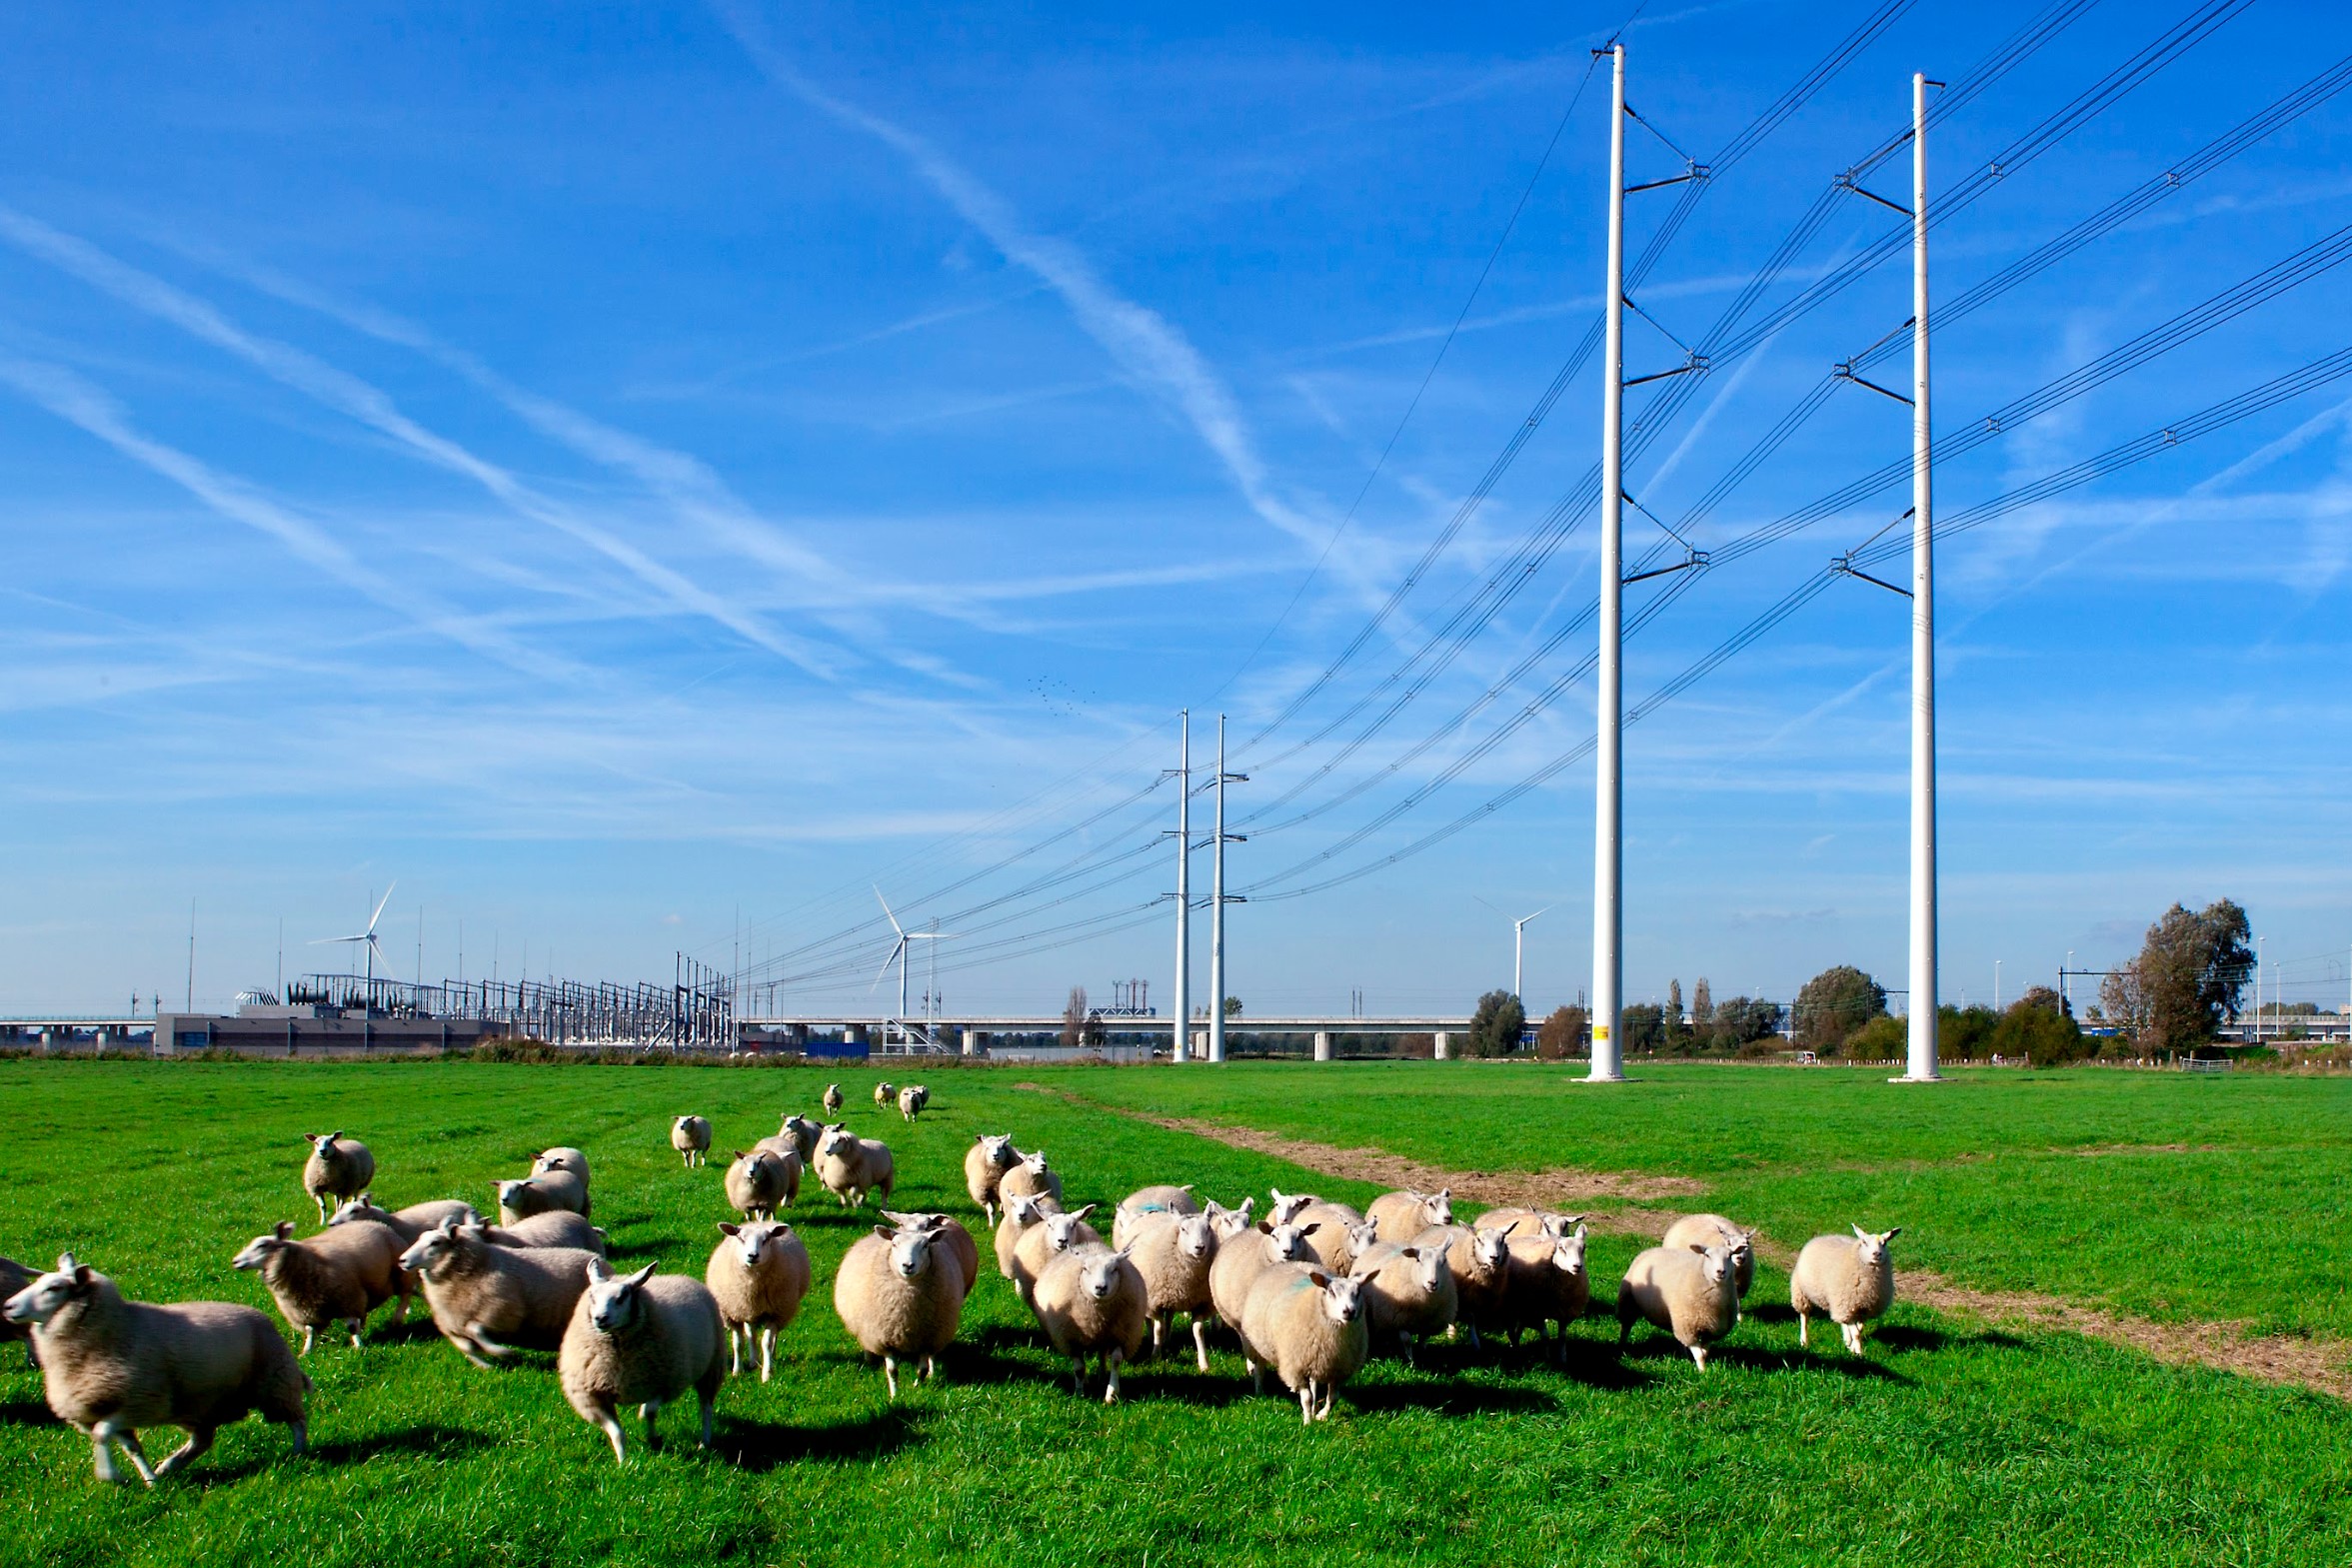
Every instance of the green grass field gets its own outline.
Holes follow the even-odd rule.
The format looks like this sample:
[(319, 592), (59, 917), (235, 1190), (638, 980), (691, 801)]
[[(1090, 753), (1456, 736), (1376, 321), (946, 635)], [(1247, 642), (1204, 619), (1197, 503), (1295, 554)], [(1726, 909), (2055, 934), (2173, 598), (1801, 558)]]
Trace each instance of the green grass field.
[[(2352, 1560), (2352, 1410), (2327, 1396), (2181, 1367), (2068, 1334), (2015, 1333), (1902, 1305), (1859, 1360), (1796, 1350), (1782, 1274), (1762, 1268), (1748, 1317), (1703, 1378), (1668, 1342), (1642, 1337), (1621, 1357), (1606, 1317), (1580, 1325), (1564, 1372), (1533, 1354), (1436, 1347), (1416, 1372), (1378, 1361), (1310, 1431), (1286, 1399), (1252, 1397), (1228, 1340), (1205, 1376), (1185, 1362), (1137, 1371), (1120, 1408), (1077, 1399), (1005, 1282), (984, 1276), (944, 1383), (890, 1403), (830, 1310), (832, 1268), (863, 1224), (806, 1195), (794, 1217), (818, 1262), (818, 1289), (781, 1346), (777, 1381), (726, 1386), (715, 1452), (694, 1449), (689, 1409), (667, 1418), (673, 1447), (616, 1469), (601, 1436), (570, 1413), (545, 1357), (482, 1373), (421, 1326), (312, 1354), (314, 1452), (294, 1460), (282, 1429), (244, 1423), (191, 1471), (154, 1492), (95, 1484), (86, 1441), (45, 1417), (38, 1376), (0, 1348), (0, 1560), (32, 1564), (685, 1562), (927, 1564), (989, 1555), (1024, 1564), (1322, 1562), (2331, 1564)], [(2345, 1083), (2014, 1072), (1901, 1091), (1851, 1074), (1673, 1067), (1617, 1092), (1572, 1088), (1554, 1071), (1516, 1066), (1357, 1065), (936, 1072), (934, 1111), (912, 1128), (854, 1096), (851, 1120), (899, 1151), (901, 1205), (962, 1209), (961, 1150), (982, 1129), (1048, 1149), (1078, 1202), (1179, 1179), (1229, 1201), (1273, 1183), (1359, 1200), (1372, 1190), (1099, 1108), (1116, 1103), (1488, 1170), (1565, 1166), (1693, 1176), (1719, 1205), (1789, 1240), (1852, 1218), (1906, 1226), (1897, 1259), (1971, 1284), (2044, 1290), (2157, 1315), (2233, 1318), (2325, 1337), (2344, 1334)], [(700, 1275), (724, 1210), (718, 1166), (686, 1173), (665, 1145), (672, 1114), (711, 1115), (724, 1148), (772, 1130), (783, 1109), (812, 1107), (825, 1077), (810, 1069), (0, 1063), (0, 1251), (43, 1264), (68, 1244), (140, 1298), (268, 1300), (228, 1258), (275, 1219), (312, 1220), (298, 1181), (304, 1131), (338, 1126), (373, 1145), (383, 1199), (474, 1198), (554, 1141), (584, 1145), (617, 1254)], [(1604, 1236), (1592, 1251), (1602, 1301), (1634, 1242)]]

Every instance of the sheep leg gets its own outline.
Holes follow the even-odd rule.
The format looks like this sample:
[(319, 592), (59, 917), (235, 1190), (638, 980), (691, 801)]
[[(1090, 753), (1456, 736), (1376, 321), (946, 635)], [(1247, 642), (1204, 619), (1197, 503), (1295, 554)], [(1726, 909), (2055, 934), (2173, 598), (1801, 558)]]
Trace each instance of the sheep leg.
[[(492, 1339), (480, 1322), (472, 1322), (467, 1325), (467, 1335), (479, 1350), (491, 1356), (503, 1358), (515, 1354), (514, 1350)], [(490, 1364), (485, 1362), (477, 1362), (483, 1365)]]
[(761, 1382), (769, 1382), (772, 1372), (773, 1352), (776, 1339), (776, 1328), (772, 1325), (767, 1325), (760, 1330), (761, 1340)]
[(1165, 1352), (1165, 1336), (1172, 1314), (1156, 1314), (1152, 1320), (1152, 1339), (1151, 1354), (1154, 1359), (1160, 1358)]
[(1083, 1397), (1085, 1393), (1086, 1358), (1083, 1354), (1073, 1353), (1074, 1373), (1074, 1392)]
[(1698, 1371), (1703, 1374), (1706, 1369), (1708, 1352), (1705, 1346), (1695, 1344), (1688, 1347)]
[(607, 1436), (618, 1464), (626, 1464), (625, 1433), (612, 1406), (600, 1403), (594, 1409), (591, 1419)]
[(112, 1419), (100, 1421), (92, 1430), (96, 1451), (97, 1470), (100, 1480), (114, 1482), (119, 1478), (108, 1452), (108, 1443), (120, 1447), (145, 1484), (153, 1486), (159, 1473), (150, 1466), (134, 1429)]
[(1799, 1336), (1800, 1348), (1806, 1347), (1808, 1343), (1809, 1317), (1801, 1308), (1797, 1313), (1799, 1326)]
[(1192, 1321), (1191, 1328), (1195, 1347), (1198, 1371), (1205, 1372), (1209, 1370), (1208, 1355), (1205, 1344), (1206, 1332), (1205, 1322), (1196, 1315)]
[(1464, 1325), (1466, 1327), (1469, 1345), (1472, 1350), (1483, 1349), (1476, 1323), (1472, 1321)]
[(303, 1341), (298, 1355), (307, 1357), (313, 1346), (315, 1335), (315, 1327), (306, 1323), (303, 1327)]
[(92, 1442), (95, 1473), (100, 1483), (115, 1484), (121, 1480), (111, 1452), (112, 1431), (109, 1423), (102, 1422), (87, 1430)]
[(697, 1387), (700, 1406), (701, 1426), (700, 1446), (706, 1449), (710, 1447), (714, 1433), (716, 1383), (713, 1381)]
[(390, 1326), (397, 1327), (405, 1325), (410, 1307), (410, 1292), (406, 1285), (404, 1276), (404, 1287), (396, 1298), (396, 1314)]
[(1414, 1338), (1411, 1333), (1400, 1331), (1399, 1336), (1402, 1358), (1408, 1368), (1417, 1368), (1414, 1346)]
[(925, 1381), (935, 1381), (939, 1379), (938, 1360), (937, 1355), (928, 1355), (925, 1359)]
[(646, 1427), (646, 1443), (649, 1451), (658, 1451), (660, 1447), (660, 1436), (657, 1423), (662, 1404), (660, 1400), (649, 1400), (640, 1405), (639, 1414)]
[(495, 1364), (481, 1355), (472, 1340), (462, 1334), (444, 1332), (453, 1346), (459, 1350), (470, 1363), (481, 1369), (494, 1369)]
[(1104, 1355), (1103, 1361), (1108, 1373), (1108, 1378), (1105, 1399), (1106, 1404), (1117, 1402), (1120, 1392), (1120, 1368), (1125, 1355), (1116, 1345)]
[(1320, 1386), (1320, 1400), (1316, 1420), (1327, 1420), (1330, 1416), (1335, 1395), (1335, 1383), (1325, 1383)]
[(898, 1396), (898, 1361), (893, 1355), (886, 1354), (882, 1357), (886, 1376), (886, 1383), (890, 1397), (894, 1399)]
[(321, 1226), (325, 1226), (328, 1215), (328, 1210), (323, 1192), (313, 1192), (313, 1196), (319, 1211), (319, 1219)]
[[(188, 1440), (156, 1465), (152, 1475), (148, 1477), (150, 1484), (186, 1466), (213, 1446), (215, 1433), (211, 1427), (191, 1428)], [(138, 1452), (136, 1436), (132, 1434), (129, 1438), (130, 1449), (134, 1458), (144, 1469), (144, 1456)]]
[(1302, 1424), (1311, 1424), (1314, 1418), (1314, 1395), (1312, 1381), (1302, 1382), (1297, 1395), (1301, 1411)]
[(351, 1342), (354, 1348), (361, 1348), (365, 1321), (364, 1317), (355, 1317), (346, 1320)]

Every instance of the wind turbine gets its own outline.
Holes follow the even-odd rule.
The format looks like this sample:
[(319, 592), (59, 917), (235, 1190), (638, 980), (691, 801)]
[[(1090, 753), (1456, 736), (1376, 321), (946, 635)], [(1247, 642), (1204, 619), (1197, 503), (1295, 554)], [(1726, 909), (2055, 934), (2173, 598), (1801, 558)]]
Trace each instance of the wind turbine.
[(357, 942), (365, 944), (367, 952), (368, 999), (371, 1009), (373, 1004), (373, 963), (383, 950), (376, 932), (376, 926), (397, 884), (393, 882), (387, 889), (363, 931), (352, 935), (313, 939), (311, 945)]
[[(1514, 980), (1512, 994), (1523, 1001), (1522, 977), (1523, 967), (1523, 934), (1525, 925), (1549, 910), (1549, 905), (1525, 916), (1512, 919), (1514, 931)], [(1505, 912), (1480, 897), (1478, 901), (1499, 913)]]
[[(908, 998), (909, 975), (907, 962), (911, 942), (918, 940), (937, 941), (952, 938), (959, 933), (944, 933), (933, 930), (909, 932), (897, 920), (895, 914), (877, 886), (874, 891), (896, 933), (896, 941), (869, 990), (877, 987), (888, 974), (892, 964), (896, 961), (900, 968), (899, 1006), (896, 1019), (904, 1036), (909, 1003)], [(936, 983), (936, 945), (932, 950)]]

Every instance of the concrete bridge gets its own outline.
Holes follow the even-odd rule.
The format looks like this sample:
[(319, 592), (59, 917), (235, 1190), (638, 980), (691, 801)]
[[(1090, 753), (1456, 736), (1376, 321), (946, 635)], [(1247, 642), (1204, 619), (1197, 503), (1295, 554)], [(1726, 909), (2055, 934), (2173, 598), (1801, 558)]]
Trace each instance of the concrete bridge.
[[(903, 1020), (821, 1014), (739, 1016), (736, 1027), (745, 1044), (776, 1043), (804, 1049), (813, 1038), (835, 1036), (878, 1054), (986, 1054), (993, 1036), (1030, 1037), (1059, 1034), (1067, 1025), (1063, 1014), (955, 1014)], [(1468, 1031), (1470, 1020), (1465, 1014), (1372, 1017), (1299, 1015), (1227, 1018), (1227, 1034), (1311, 1036), (1314, 1061), (1331, 1060), (1333, 1037), (1340, 1034), (1431, 1035), (1434, 1058), (1449, 1059), (1455, 1041)], [(1091, 1014), (1088, 1029), (1109, 1041), (1173, 1043), (1174, 1019), (1160, 1015)], [(1205, 1058), (1208, 1033), (1205, 1019), (1193, 1019), (1187, 1053), (1196, 1059)]]

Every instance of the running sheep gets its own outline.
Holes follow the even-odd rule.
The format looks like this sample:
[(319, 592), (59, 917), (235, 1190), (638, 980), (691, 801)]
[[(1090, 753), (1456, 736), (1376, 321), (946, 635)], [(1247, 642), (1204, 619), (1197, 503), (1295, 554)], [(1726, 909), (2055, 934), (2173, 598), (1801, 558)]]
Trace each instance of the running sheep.
[(830, 1130), (819, 1146), (817, 1173), (823, 1185), (834, 1194), (844, 1207), (862, 1206), (870, 1192), (879, 1192), (884, 1201), (890, 1198), (896, 1177), (893, 1155), (887, 1144), (877, 1140), (860, 1138), (845, 1129)]
[(469, 1222), (480, 1218), (474, 1206), (464, 1200), (446, 1199), (414, 1204), (397, 1211), (388, 1211), (376, 1205), (371, 1192), (363, 1192), (338, 1206), (325, 1222), (330, 1227), (364, 1221), (388, 1226), (399, 1236), (404, 1247), (413, 1243), (427, 1230), (436, 1228), (453, 1216)]
[(1026, 1229), (1016, 1244), (1012, 1279), (1023, 1304), (1035, 1311), (1034, 1285), (1048, 1264), (1058, 1255), (1081, 1245), (1101, 1245), (1103, 1237), (1084, 1220), (1096, 1207), (1088, 1204), (1075, 1212), (1047, 1214), (1042, 1222)]
[(1705, 1370), (1710, 1347), (1734, 1328), (1739, 1317), (1731, 1248), (1719, 1243), (1702, 1251), (1653, 1247), (1638, 1254), (1628, 1268), (1617, 1294), (1616, 1312), (1620, 1326), (1620, 1347), (1629, 1340), (1631, 1325), (1638, 1317), (1668, 1331), (1687, 1349), (1701, 1374)]
[(1206, 1213), (1184, 1214), (1157, 1211), (1137, 1216), (1124, 1245), (1145, 1286), (1146, 1310), (1151, 1323), (1153, 1356), (1163, 1355), (1176, 1312), (1189, 1313), (1198, 1369), (1208, 1370), (1205, 1332), (1211, 1304), (1209, 1277), (1220, 1240), (1216, 1221)]
[(873, 1101), (879, 1107), (887, 1109), (893, 1104), (896, 1090), (893, 1084), (886, 1080), (877, 1083), (873, 1091)]
[(1308, 1231), (1292, 1224), (1268, 1222), (1220, 1241), (1210, 1268), (1210, 1297), (1214, 1316), (1237, 1334), (1241, 1334), (1248, 1297), (1258, 1275), (1277, 1264), (1312, 1260), (1307, 1245)]
[(1828, 1234), (1811, 1239), (1804, 1246), (1791, 1273), (1790, 1298), (1799, 1323), (1800, 1347), (1809, 1344), (1809, 1316), (1817, 1311), (1838, 1324), (1847, 1352), (1860, 1355), (1867, 1324), (1891, 1307), (1895, 1296), (1895, 1278), (1888, 1247), (1902, 1227), (1872, 1234), (1855, 1225), (1852, 1238)]
[(690, 1169), (705, 1162), (712, 1142), (712, 1129), (707, 1117), (689, 1114), (675, 1118), (670, 1131), (670, 1145), (681, 1155), (684, 1166)]
[(363, 1142), (345, 1139), (340, 1130), (324, 1134), (304, 1134), (312, 1150), (303, 1168), (303, 1188), (316, 1202), (322, 1226), (332, 1208), (327, 1199), (345, 1200), (368, 1189), (376, 1172), (373, 1154)]
[(812, 1282), (812, 1265), (805, 1245), (786, 1222), (769, 1220), (737, 1224), (722, 1221), (717, 1225), (724, 1238), (711, 1255), (704, 1280), (719, 1304), (728, 1339), (731, 1374), (740, 1374), (757, 1337), (761, 1382), (770, 1381), (775, 1338), (796, 1316)]
[(769, 1148), (737, 1151), (723, 1178), (727, 1203), (751, 1220), (772, 1219), (777, 1209), (792, 1199), (798, 1184), (798, 1166)]
[(973, 1237), (960, 1221), (945, 1212), (906, 1212), (883, 1210), (884, 1218), (901, 1229), (917, 1229), (933, 1232), (962, 1272), (964, 1289), (968, 1295), (977, 1285), (979, 1274), (979, 1252)]
[(662, 1407), (693, 1388), (700, 1402), (702, 1447), (710, 1446), (716, 1395), (723, 1377), (721, 1311), (712, 1293), (702, 1282), (677, 1274), (654, 1277), (655, 1264), (618, 1276), (601, 1257), (586, 1259), (584, 1285), (558, 1351), (558, 1377), (565, 1396), (582, 1419), (606, 1432), (618, 1463), (626, 1463), (624, 1434), (616, 1415), (619, 1406), (636, 1405), (645, 1421), (647, 1448), (659, 1448), (658, 1417)]
[(1590, 1301), (1590, 1286), (1585, 1264), (1587, 1233), (1581, 1224), (1565, 1236), (1543, 1232), (1510, 1238), (1505, 1303), (1511, 1344), (1515, 1345), (1522, 1328), (1552, 1342), (1555, 1360), (1565, 1364), (1568, 1328), (1585, 1314)]
[(1333, 1276), (1322, 1269), (1286, 1263), (1260, 1273), (1248, 1295), (1241, 1337), (1254, 1374), (1258, 1366), (1270, 1367), (1298, 1399), (1303, 1423), (1328, 1418), (1336, 1388), (1362, 1368), (1369, 1354), (1361, 1279)]
[(936, 1377), (938, 1359), (956, 1335), (965, 1298), (961, 1269), (932, 1232), (877, 1227), (851, 1247), (837, 1273), (834, 1300), (838, 1316), (866, 1353), (881, 1357), (891, 1398), (898, 1396), (900, 1364), (921, 1362), (926, 1379)]
[(1384, 1193), (1373, 1199), (1365, 1214), (1377, 1228), (1379, 1240), (1407, 1244), (1427, 1228), (1452, 1225), (1450, 1191), (1448, 1187), (1432, 1194), (1406, 1189)]
[(573, 1248), (513, 1248), (491, 1244), (483, 1226), (451, 1221), (423, 1236), (401, 1255), (400, 1266), (423, 1274), (426, 1300), (438, 1329), (475, 1366), (490, 1368), (488, 1357), (504, 1357), (521, 1348), (554, 1350), (560, 1347), (575, 1306), (587, 1283), (587, 1266), (596, 1254)]
[(1129, 1252), (1090, 1244), (1054, 1256), (1037, 1280), (1034, 1289), (1036, 1313), (1056, 1352), (1073, 1360), (1075, 1391), (1084, 1396), (1088, 1358), (1094, 1357), (1106, 1374), (1105, 1403), (1118, 1401), (1121, 1365), (1135, 1360), (1146, 1338), (1149, 1315), (1146, 1285)]
[(563, 1169), (538, 1172), (528, 1178), (498, 1182), (496, 1188), (501, 1223), (512, 1225), (520, 1219), (555, 1210), (567, 1210), (588, 1218), (592, 1212), (586, 1182), (575, 1172)]
[[(305, 1398), (312, 1384), (274, 1325), (255, 1308), (222, 1302), (142, 1303), (125, 1300), (113, 1282), (66, 1253), (56, 1268), (8, 1297), (0, 1313), (10, 1323), (30, 1326), (50, 1409), (91, 1440), (97, 1479), (113, 1484), (119, 1477), (110, 1447), (119, 1447), (150, 1487), (211, 1448), (217, 1429), (258, 1411), (268, 1420), (288, 1425), (296, 1454), (307, 1447)], [(176, 1425), (190, 1434), (183, 1446), (151, 1468), (137, 1437), (140, 1427)]]
[(1743, 1299), (1752, 1285), (1754, 1268), (1753, 1229), (1740, 1227), (1726, 1217), (1715, 1214), (1692, 1214), (1680, 1218), (1666, 1230), (1660, 1244), (1665, 1247), (1698, 1250), (1720, 1243), (1730, 1246), (1734, 1255), (1734, 1277), (1737, 1294)]
[(828, 1085), (821, 1097), (821, 1107), (828, 1116), (839, 1114), (843, 1107), (845, 1100), (840, 1084), (836, 1082)]
[(512, 1248), (570, 1248), (607, 1256), (607, 1233), (576, 1214), (562, 1209), (527, 1217), (510, 1226), (481, 1225), (481, 1238), (493, 1245)]
[(1063, 1199), (1063, 1184), (1059, 1174), (1051, 1169), (1044, 1151), (1039, 1150), (1020, 1156), (1020, 1163), (1004, 1171), (999, 1183), (1000, 1198), (1015, 1196), (1048, 1196), (1059, 1202)]
[(899, 1090), (897, 1098), (898, 1107), (905, 1121), (914, 1122), (928, 1102), (928, 1087), (921, 1085), (909, 1085)]
[(1417, 1244), (1374, 1243), (1356, 1257), (1352, 1276), (1360, 1282), (1367, 1333), (1374, 1342), (1395, 1338), (1407, 1366), (1415, 1365), (1415, 1343), (1452, 1329), (1458, 1313), (1458, 1296), (1443, 1246), (1422, 1247)]
[(779, 1136), (789, 1138), (805, 1167), (813, 1164), (819, 1142), (825, 1129), (822, 1125), (796, 1113), (787, 1113), (782, 1119)]
[(391, 1226), (361, 1219), (330, 1226), (312, 1237), (296, 1239), (292, 1222), (280, 1222), (272, 1232), (253, 1238), (231, 1261), (239, 1271), (258, 1271), (287, 1322), (302, 1333), (301, 1356), (310, 1354), (318, 1329), (341, 1324), (358, 1348), (367, 1317), (387, 1300), (398, 1300), (393, 1325), (405, 1323), (414, 1280), (399, 1264), (404, 1242)]
[(996, 1227), (994, 1244), (1001, 1275), (1010, 1281), (1016, 1278), (1018, 1246), (1022, 1236), (1045, 1220), (1050, 1213), (1060, 1212), (1060, 1205), (1050, 1199), (1015, 1196), (1007, 1201), (1002, 1222)]
[(976, 1206), (980, 1207), (992, 1228), (999, 1222), (1000, 1181), (1006, 1172), (1021, 1159), (1010, 1135), (979, 1134), (965, 1156), (965, 1170), (968, 1192)]

